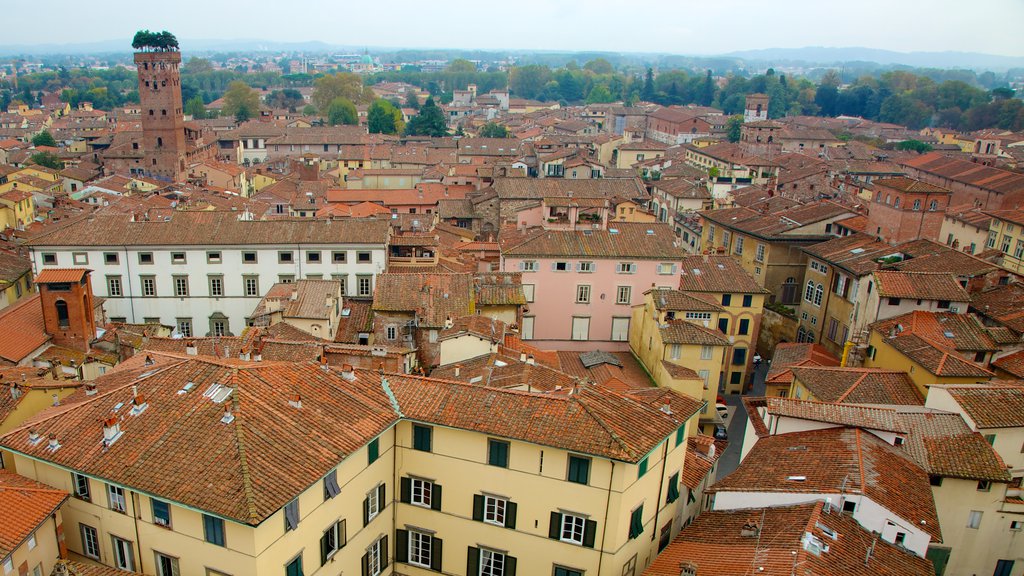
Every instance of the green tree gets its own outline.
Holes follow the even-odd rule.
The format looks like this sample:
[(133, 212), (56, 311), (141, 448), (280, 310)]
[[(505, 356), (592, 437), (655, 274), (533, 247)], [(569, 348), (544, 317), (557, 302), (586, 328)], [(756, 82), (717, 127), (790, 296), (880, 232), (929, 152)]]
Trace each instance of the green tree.
[(586, 100), (586, 104), (603, 103), (609, 103), (614, 101), (614, 98), (608, 89), (604, 84), (595, 84), (589, 93)]
[(182, 65), (182, 72), (185, 74), (200, 74), (213, 72), (214, 68), (211, 62), (205, 58), (191, 57)]
[(49, 131), (44, 130), (32, 137), (31, 142), (36, 147), (42, 146), (57, 147), (57, 143)]
[(368, 133), (393, 134), (398, 134), (401, 130), (402, 115), (401, 111), (388, 101), (383, 99), (377, 99), (371, 105), (368, 111), (367, 119)]
[(302, 110), (303, 115), (308, 116), (315, 115), (317, 111), (315, 106), (311, 104), (307, 104)]
[(39, 152), (34, 154), (30, 157), (30, 161), (35, 164), (56, 170), (62, 170), (64, 167), (64, 163), (55, 155), (49, 152)]
[(716, 88), (712, 74), (712, 70), (708, 69), (701, 88), (700, 100), (700, 104), (704, 106), (711, 106), (714, 100), (716, 92)]
[(432, 98), (428, 98), (416, 116), (411, 119), (405, 128), (405, 134), (410, 135), (416, 135), (440, 137), (447, 135), (447, 124), (445, 116), (443, 112), (436, 104)]
[(460, 58), (458, 58), (451, 61), (446, 68), (445, 72), (456, 74), (476, 73), (476, 65), (468, 60)]
[(355, 104), (371, 103), (374, 98), (372, 90), (364, 89), (361, 78), (353, 73), (340, 72), (334, 74), (326, 75), (315, 80), (312, 102), (323, 114), (334, 100), (338, 98), (343, 98)]
[(327, 123), (333, 126), (342, 124), (347, 125), (358, 125), (358, 114), (355, 105), (349, 100), (342, 97), (338, 97), (331, 101), (327, 108)]
[(267, 100), (268, 105), (275, 108), (283, 108), (293, 112), (300, 106), (304, 104), (304, 99), (302, 95), (298, 90), (291, 88), (273, 91), (268, 95)]
[(204, 102), (200, 96), (194, 96), (185, 103), (184, 113), (191, 116), (196, 120), (207, 119), (207, 111)]
[(517, 66), (512, 69), (510, 84), (511, 91), (519, 97), (527, 99), (537, 99), (541, 94), (546, 84), (551, 78), (551, 71), (547, 66), (539, 65), (528, 65), (524, 66)]
[(596, 58), (585, 63), (583, 68), (595, 74), (612, 74), (614, 70), (611, 64), (605, 58)]
[(260, 102), (258, 93), (244, 82), (237, 80), (230, 83), (227, 90), (224, 95), (224, 105), (222, 110), (224, 114), (235, 117), (240, 122), (244, 121), (257, 116), (259, 112), (259, 106)]
[(511, 136), (507, 128), (503, 125), (498, 124), (494, 122), (487, 122), (479, 129), (479, 137), (496, 138), (507, 138)]
[(652, 68), (647, 68), (644, 83), (640, 95), (641, 100), (651, 102), (655, 97), (655, 88)]
[(743, 115), (732, 115), (727, 122), (727, 137), (728, 141), (734, 143), (739, 142), (741, 135), (741, 129), (743, 122)]
[(930, 152), (933, 148), (930, 144), (917, 140), (907, 140), (897, 143), (895, 147), (897, 150), (908, 151), (914, 151), (920, 153)]
[(407, 93), (405, 103), (406, 107), (411, 108), (414, 110), (419, 110), (420, 106), (419, 100), (417, 94), (415, 90), (409, 90)]

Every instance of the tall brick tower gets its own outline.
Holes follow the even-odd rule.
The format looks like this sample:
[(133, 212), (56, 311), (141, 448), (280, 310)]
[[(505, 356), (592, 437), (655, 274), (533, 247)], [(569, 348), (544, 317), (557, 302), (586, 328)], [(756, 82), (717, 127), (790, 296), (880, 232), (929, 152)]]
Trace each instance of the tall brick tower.
[(79, 268), (62, 269), (49, 268), (41, 271), (35, 280), (40, 292), (40, 300), (43, 312), (44, 329), (51, 337), (54, 344), (86, 352), (90, 351), (90, 344), (96, 337), (95, 307), (90, 280), (90, 270)]
[(134, 60), (137, 66), (143, 135), (145, 173), (149, 176), (164, 180), (179, 182), (184, 180), (185, 170), (186, 146), (179, 69), (182, 54), (175, 48), (144, 49), (135, 53)]

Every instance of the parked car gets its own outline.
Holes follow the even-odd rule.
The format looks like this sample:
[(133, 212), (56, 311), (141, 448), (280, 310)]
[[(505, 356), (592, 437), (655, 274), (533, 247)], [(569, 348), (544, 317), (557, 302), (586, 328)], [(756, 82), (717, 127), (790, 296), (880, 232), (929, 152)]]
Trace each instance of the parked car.
[(715, 427), (714, 438), (720, 440), (728, 440), (728, 430), (723, 426), (719, 425)]
[(716, 403), (716, 409), (719, 415), (723, 420), (729, 418), (728, 406), (724, 403)]

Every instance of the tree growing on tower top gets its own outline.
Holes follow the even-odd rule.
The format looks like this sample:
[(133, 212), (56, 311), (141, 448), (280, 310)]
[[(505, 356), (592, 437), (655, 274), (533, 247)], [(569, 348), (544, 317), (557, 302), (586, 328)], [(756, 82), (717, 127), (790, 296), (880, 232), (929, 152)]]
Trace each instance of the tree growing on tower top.
[(177, 39), (173, 34), (167, 31), (156, 32), (152, 32), (148, 30), (141, 30), (136, 33), (133, 39), (132, 46), (134, 49), (144, 51), (169, 51), (178, 50), (179, 46)]

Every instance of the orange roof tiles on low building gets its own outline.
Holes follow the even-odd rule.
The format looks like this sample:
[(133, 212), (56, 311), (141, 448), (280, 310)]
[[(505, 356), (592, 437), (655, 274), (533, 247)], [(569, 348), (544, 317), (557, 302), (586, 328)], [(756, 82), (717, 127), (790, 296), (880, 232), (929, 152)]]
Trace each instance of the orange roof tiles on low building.
[(7, 308), (0, 311), (0, 324), (3, 328), (0, 332), (0, 363), (18, 364), (31, 353), (50, 341), (50, 336), (45, 332), (43, 315), (40, 302), (40, 296), (36, 294), (22, 300)]
[(944, 273), (918, 272), (910, 272), (891, 270), (880, 270), (873, 273), (880, 297), (934, 300), (953, 302), (967, 302), (971, 299), (969, 295), (952, 274)]
[(805, 367), (792, 367), (794, 378), (818, 400), (824, 402), (860, 404), (909, 405), (924, 405), (924, 400), (921, 396), (916, 385), (905, 372), (881, 369), (845, 367)]
[(21, 546), (70, 496), (67, 492), (50, 487), (7, 470), (0, 469), (0, 508), (3, 512), (0, 516), (0, 559), (8, 557), (13, 551)]

